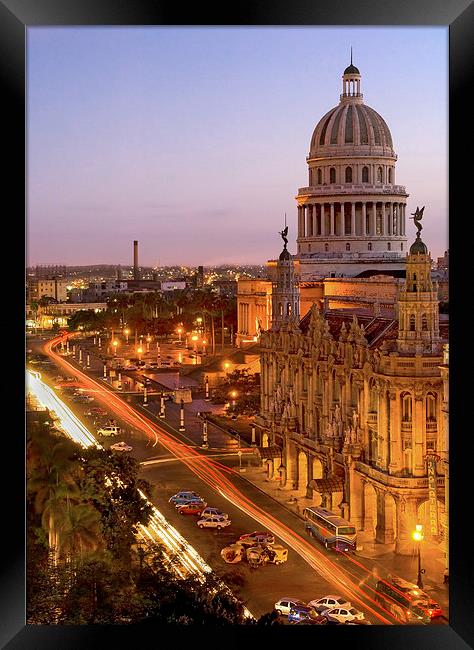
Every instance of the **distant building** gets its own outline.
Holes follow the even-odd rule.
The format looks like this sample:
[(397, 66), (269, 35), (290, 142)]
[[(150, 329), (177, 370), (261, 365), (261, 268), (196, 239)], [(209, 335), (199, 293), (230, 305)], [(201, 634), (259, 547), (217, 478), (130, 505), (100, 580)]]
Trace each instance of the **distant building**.
[(437, 270), (441, 271), (445, 271), (448, 272), (449, 270), (449, 250), (444, 252), (444, 256), (442, 257), (438, 257), (437, 260)]
[(229, 297), (235, 297), (237, 293), (237, 280), (216, 280), (212, 283), (212, 287), (217, 290), (217, 292), (221, 295)]
[(179, 290), (183, 290), (187, 288), (187, 284), (185, 280), (170, 280), (168, 281), (163, 281), (160, 283), (161, 287), (161, 291), (165, 292)]
[(128, 289), (128, 285), (127, 281), (111, 280), (113, 281), (95, 282), (90, 283), (87, 289), (84, 293), (83, 298), (90, 301), (104, 298), (115, 293), (126, 292)]
[(28, 302), (37, 301), (44, 297), (52, 298), (60, 302), (64, 302), (68, 299), (67, 291), (68, 281), (64, 279), (52, 278), (47, 279), (33, 279), (28, 282), (28, 293), (27, 300)]

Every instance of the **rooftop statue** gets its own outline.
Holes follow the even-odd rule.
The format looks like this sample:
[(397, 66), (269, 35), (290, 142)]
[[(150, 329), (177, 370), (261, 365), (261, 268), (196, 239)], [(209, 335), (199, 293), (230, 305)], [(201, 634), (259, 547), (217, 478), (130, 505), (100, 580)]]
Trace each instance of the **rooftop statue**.
[(288, 226), (286, 226), (283, 231), (279, 232), (279, 233), (284, 241), (284, 247), (286, 248), (288, 241), (287, 235), (288, 233)]
[(414, 220), (414, 222), (417, 228), (418, 229), (417, 234), (422, 230), (422, 226), (420, 222), (422, 218), (425, 206), (420, 210), (417, 205), (417, 207), (415, 213), (411, 213)]

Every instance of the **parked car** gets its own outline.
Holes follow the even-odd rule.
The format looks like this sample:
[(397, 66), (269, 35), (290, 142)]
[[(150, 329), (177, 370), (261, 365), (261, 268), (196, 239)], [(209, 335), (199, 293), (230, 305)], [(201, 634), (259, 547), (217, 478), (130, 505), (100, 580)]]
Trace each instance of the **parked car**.
[(202, 517), (210, 517), (214, 516), (221, 517), (225, 519), (228, 519), (228, 514), (223, 512), (217, 508), (213, 507), (205, 507), (202, 512)]
[(105, 416), (109, 413), (100, 407), (93, 407), (86, 412), (85, 415), (90, 416)]
[(352, 607), (351, 603), (344, 598), (340, 596), (336, 595), (328, 595), (318, 599), (312, 600), (306, 604), (314, 609), (319, 613), (323, 613), (325, 610), (337, 607), (346, 607), (344, 608)]
[(302, 618), (301, 620), (295, 621), (295, 624), (308, 625), (323, 625), (339, 623), (335, 621), (329, 621), (327, 617), (326, 617), (317, 613), (315, 618)]
[(365, 616), (364, 613), (360, 611), (353, 607), (349, 608), (343, 607), (334, 607), (334, 608), (326, 610), (321, 614), (325, 616), (329, 619), (334, 619), (342, 623), (357, 620), (364, 620)]
[(129, 445), (123, 441), (121, 441), (110, 446), (110, 450), (111, 449), (115, 451), (125, 451), (127, 452), (132, 450), (133, 448)]
[(89, 402), (94, 401), (94, 398), (91, 396), (83, 394), (76, 394), (71, 396), (72, 401), (79, 402)]
[(223, 517), (213, 516), (209, 517), (205, 517), (198, 520), (197, 525), (201, 528), (215, 528), (219, 530), (231, 524), (230, 520)]
[(317, 614), (314, 609), (305, 605), (298, 605), (290, 609), (288, 616), (288, 623), (297, 623), (302, 621), (315, 620), (319, 618), (324, 618)]
[(174, 495), (169, 498), (169, 502), (176, 504), (174, 505), (186, 503), (193, 500), (200, 499), (200, 495), (193, 491), (180, 491)]
[(135, 371), (139, 369), (137, 365), (133, 364), (128, 364), (124, 369), (124, 370), (131, 371)]
[(196, 515), (201, 516), (203, 511), (203, 507), (202, 503), (195, 502), (185, 503), (186, 504), (177, 505), (176, 508), (180, 514), (185, 515)]
[(303, 600), (287, 597), (283, 597), (275, 603), (274, 608), (279, 615), (283, 615), (288, 616), (290, 610), (298, 606), (306, 606)]
[(239, 540), (246, 542), (259, 543), (264, 543), (273, 544), (275, 541), (274, 535), (270, 533), (261, 531), (253, 531), (255, 532), (245, 534), (240, 536)]
[(112, 436), (119, 435), (120, 431), (120, 427), (116, 426), (105, 426), (103, 427), (98, 429), (97, 434), (103, 436)]

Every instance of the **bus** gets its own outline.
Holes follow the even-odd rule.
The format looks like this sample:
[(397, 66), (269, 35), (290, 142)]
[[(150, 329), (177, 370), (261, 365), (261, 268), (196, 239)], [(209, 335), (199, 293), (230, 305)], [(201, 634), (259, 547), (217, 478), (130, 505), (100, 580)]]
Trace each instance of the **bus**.
[(308, 507), (304, 509), (303, 514), (305, 521), (305, 528), (309, 534), (316, 537), (324, 544), (326, 548), (331, 548), (340, 551), (355, 551), (357, 544), (355, 526), (348, 521), (328, 510), (321, 507)]
[(380, 606), (397, 617), (401, 623), (410, 624), (429, 624), (432, 620), (442, 615), (443, 613), (439, 605), (425, 592), (416, 585), (396, 576), (390, 576), (385, 580), (381, 579), (377, 581), (375, 600)]

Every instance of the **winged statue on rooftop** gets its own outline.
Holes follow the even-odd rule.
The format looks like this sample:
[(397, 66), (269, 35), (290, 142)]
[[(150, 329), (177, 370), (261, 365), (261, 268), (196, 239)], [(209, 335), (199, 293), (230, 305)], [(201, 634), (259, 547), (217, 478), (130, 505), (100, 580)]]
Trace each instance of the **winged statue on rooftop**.
[(417, 235), (422, 229), (423, 228), (420, 222), (422, 218), (425, 206), (420, 210), (418, 206), (417, 207), (415, 213), (411, 213), (414, 220), (414, 222), (418, 230)]
[(288, 235), (288, 226), (286, 226), (283, 231), (279, 232), (284, 242), (284, 243), (285, 248), (288, 242), (287, 233)]

